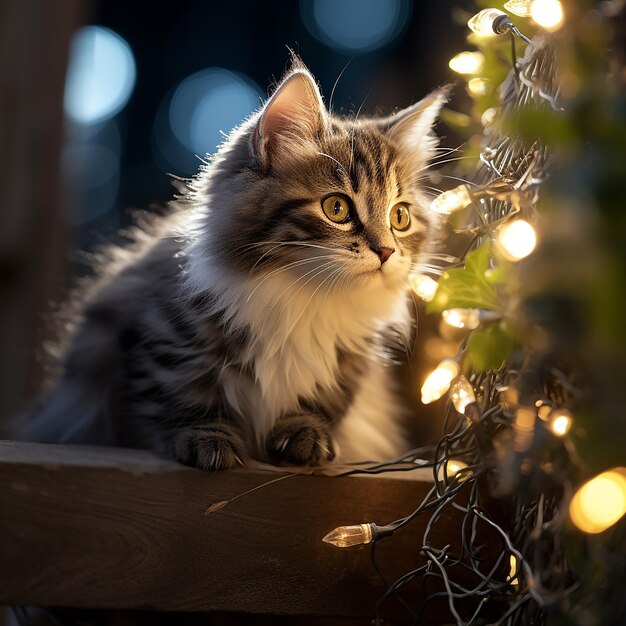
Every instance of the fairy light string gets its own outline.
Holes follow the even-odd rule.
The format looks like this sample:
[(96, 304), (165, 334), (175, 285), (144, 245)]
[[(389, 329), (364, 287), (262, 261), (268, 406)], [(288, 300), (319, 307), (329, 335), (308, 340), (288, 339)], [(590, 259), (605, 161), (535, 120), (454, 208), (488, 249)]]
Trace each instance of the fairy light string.
[[(474, 334), (498, 330), (511, 314), (511, 308), (494, 309), (466, 304), (443, 308), (445, 324), (466, 333), (457, 356), (440, 362), (423, 382), (422, 402), (445, 402), (444, 436), (433, 446), (416, 450), (393, 463), (349, 472), (411, 471), (411, 467), (432, 467), (434, 485), (422, 502), (404, 517), (382, 526), (366, 519), (331, 531), (323, 540), (340, 538), (344, 532), (358, 536), (350, 545), (371, 545), (373, 562), (378, 571), (376, 543), (420, 516), (426, 522), (420, 550), (423, 562), (391, 583), (381, 574), (387, 589), (378, 604), (376, 617), (380, 619), (385, 603), (397, 600), (397, 590), (418, 579), (430, 588), (418, 605), (409, 608), (414, 624), (422, 623), (434, 598), (446, 598), (452, 623), (483, 623), (487, 598), (505, 601), (499, 617), (489, 616), (487, 623), (517, 625), (539, 622), (543, 605), (558, 606), (577, 586), (565, 555), (564, 537), (557, 531), (569, 523), (588, 534), (605, 532), (626, 515), (626, 468), (616, 467), (575, 486), (572, 478), (580, 462), (570, 435), (576, 428), (576, 407), (581, 395), (562, 370), (552, 364), (546, 371), (543, 355), (530, 353), (480, 371), (468, 358)], [(504, 8), (540, 28), (540, 33), (530, 41), (504, 11), (486, 8), (470, 20), (470, 28), (479, 35), (514, 36), (528, 45), (522, 58), (511, 57), (512, 68), (501, 87), (499, 110), (490, 107), (480, 116), (485, 128), (479, 166), (471, 180), (438, 194), (430, 208), (443, 217), (462, 214), (467, 216), (466, 232), (472, 236), (469, 252), (490, 241), (490, 265), (484, 274), (524, 262), (541, 242), (537, 232), (537, 202), (552, 165), (552, 152), (539, 140), (522, 140), (503, 131), (500, 119), (530, 106), (559, 114), (563, 110), (557, 81), (558, 69), (554, 50), (546, 33), (562, 28), (566, 15), (559, 0), (509, 0)], [(437, 546), (431, 531), (444, 512), (453, 508), (463, 514), (458, 546)], [(481, 77), (484, 57), (462, 52), (451, 61), (450, 68), (470, 80)], [(438, 285), (431, 276), (413, 276), (411, 287), (429, 306), (437, 303), (445, 276)], [(486, 569), (478, 529), (488, 526), (502, 542), (491, 567)], [(506, 498), (508, 525), (492, 517), (488, 493)], [(471, 573), (474, 581), (458, 583), (455, 567)], [(470, 262), (465, 254), (458, 260), (457, 269)], [(611, 507), (601, 504), (610, 499)]]

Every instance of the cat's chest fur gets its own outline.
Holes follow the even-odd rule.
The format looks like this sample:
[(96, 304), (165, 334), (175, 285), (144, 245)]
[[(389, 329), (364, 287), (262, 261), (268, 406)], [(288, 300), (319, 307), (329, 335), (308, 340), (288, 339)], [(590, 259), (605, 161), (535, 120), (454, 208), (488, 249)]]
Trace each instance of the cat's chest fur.
[(375, 336), (390, 319), (401, 317), (406, 311), (405, 298), (385, 287), (383, 283), (365, 288), (330, 294), (321, 283), (303, 288), (288, 276), (263, 281), (224, 276), (223, 272), (205, 266), (204, 279), (211, 277), (211, 290), (217, 298), (215, 305), (229, 329), (246, 328), (249, 340), (240, 359), (255, 382), (252, 386), (237, 375), (236, 368), (225, 370), (222, 382), (228, 398), (238, 412), (255, 416), (251, 421), (257, 443), (261, 443), (279, 416), (299, 410), (303, 401), (316, 401), (323, 395), (339, 393), (338, 383), (342, 365), (339, 355), (343, 353), (361, 356), (365, 361), (374, 358)]

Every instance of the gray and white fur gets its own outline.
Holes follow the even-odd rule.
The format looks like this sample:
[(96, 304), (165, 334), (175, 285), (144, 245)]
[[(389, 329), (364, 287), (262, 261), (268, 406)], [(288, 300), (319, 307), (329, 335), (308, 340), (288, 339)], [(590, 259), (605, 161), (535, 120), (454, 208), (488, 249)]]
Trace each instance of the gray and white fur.
[[(392, 117), (377, 119), (339, 118), (328, 113), (311, 73), (297, 60), (264, 106), (231, 133), (208, 164), (202, 167), (171, 212), (146, 231), (137, 230), (135, 246), (117, 250), (89, 292), (64, 355), (59, 380), (28, 425), (28, 438), (51, 442), (75, 442), (148, 448), (205, 470), (232, 468), (251, 458), (279, 463), (319, 465), (331, 461), (384, 460), (408, 449), (401, 427), (402, 410), (383, 354), (392, 332), (410, 332), (408, 274), (433, 242), (433, 224), (420, 183), (437, 144), (431, 130), (448, 91), (442, 88)], [(348, 220), (335, 224), (322, 209), (322, 201), (333, 194), (343, 198), (349, 208)], [(410, 226), (404, 231), (395, 230), (389, 219), (399, 202), (410, 212)]]

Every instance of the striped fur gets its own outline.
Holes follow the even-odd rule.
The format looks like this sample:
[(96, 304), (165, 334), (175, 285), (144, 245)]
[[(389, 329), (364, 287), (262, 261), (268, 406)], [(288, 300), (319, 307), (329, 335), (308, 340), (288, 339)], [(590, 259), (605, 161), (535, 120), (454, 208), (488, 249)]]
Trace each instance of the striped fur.
[[(169, 217), (161, 219), (149, 236), (142, 233), (134, 249), (120, 250), (104, 270), (76, 321), (76, 328), (62, 362), (63, 374), (28, 426), (28, 437), (40, 440), (124, 445), (149, 448), (205, 469), (221, 469), (244, 463), (247, 458), (304, 464), (387, 458), (405, 449), (394, 388), (384, 355), (390, 331), (408, 333), (407, 275), (432, 242), (433, 226), (419, 182), (435, 145), (430, 130), (446, 94), (444, 89), (390, 118), (365, 120), (333, 117), (326, 111), (314, 80), (297, 62), (265, 106), (231, 134), (210, 162), (195, 177)], [(353, 219), (345, 224), (332, 223), (322, 212), (320, 201), (331, 193), (351, 199)], [(410, 206), (411, 227), (403, 233), (390, 226), (389, 209), (400, 200)], [(378, 252), (382, 247), (396, 250), (383, 265)]]

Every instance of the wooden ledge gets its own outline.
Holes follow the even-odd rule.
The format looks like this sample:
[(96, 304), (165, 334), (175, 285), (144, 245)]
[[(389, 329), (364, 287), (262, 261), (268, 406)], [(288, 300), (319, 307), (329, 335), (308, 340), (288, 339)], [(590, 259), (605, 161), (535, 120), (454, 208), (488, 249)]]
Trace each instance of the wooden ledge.
[[(371, 563), (369, 546), (341, 550), (322, 543), (322, 536), (338, 525), (372, 521), (383, 524), (412, 512), (433, 484), (422, 472), (413, 481), (389, 476), (366, 477), (293, 476), (247, 494), (214, 513), (206, 514), (207, 508), (281, 475), (274, 472), (244, 471), (205, 473), (170, 462), (144, 451), (90, 447), (0, 442), (0, 604), (175, 611), (236, 611), (256, 613), (350, 617), (370, 617), (385, 588)], [(380, 565), (392, 580), (418, 566), (426, 515), (377, 546)], [(460, 516), (450, 511), (436, 525), (430, 537), (434, 545), (459, 544)], [(388, 613), (402, 611), (395, 603), (390, 603)]]

